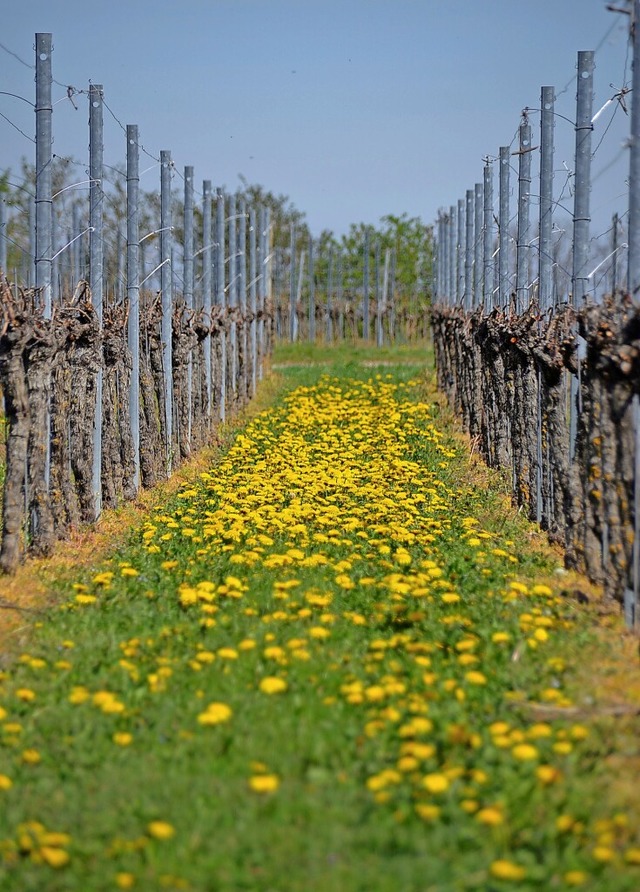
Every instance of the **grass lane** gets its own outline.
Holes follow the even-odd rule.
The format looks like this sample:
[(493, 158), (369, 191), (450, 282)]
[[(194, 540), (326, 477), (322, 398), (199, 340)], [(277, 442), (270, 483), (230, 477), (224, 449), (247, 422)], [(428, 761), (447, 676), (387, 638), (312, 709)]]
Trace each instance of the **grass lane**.
[(380, 892), (580, 888), (602, 892), (631, 892), (640, 886), (640, 849), (634, 810), (625, 808), (626, 789), (612, 786), (610, 761), (619, 748), (608, 723), (583, 706), (581, 658), (601, 647), (592, 615), (559, 593), (558, 556), (530, 545), (530, 530), (474, 467), (422, 371), (422, 350), (324, 350), (288, 347), (275, 358), (284, 383), (278, 400), (241, 429), (220, 461), (159, 505), (107, 562), (60, 584), (59, 601), (0, 685), (0, 889), (22, 891), (142, 889)]

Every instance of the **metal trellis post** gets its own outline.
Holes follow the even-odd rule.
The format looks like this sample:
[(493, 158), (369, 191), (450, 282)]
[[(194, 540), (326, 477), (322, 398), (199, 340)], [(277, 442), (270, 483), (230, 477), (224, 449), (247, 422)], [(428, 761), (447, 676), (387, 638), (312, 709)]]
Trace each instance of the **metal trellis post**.
[(128, 344), (132, 360), (129, 411), (134, 453), (135, 476), (134, 484), (137, 491), (140, 486), (140, 361), (139, 248), (139, 134), (137, 125), (127, 125), (126, 131), (127, 147), (127, 260), (126, 275), (129, 310), (128, 321)]
[(473, 189), (466, 190), (465, 244), (464, 253), (464, 306), (467, 311), (471, 311), (473, 306), (473, 300), (472, 283), (473, 279), (474, 235), (474, 204), (475, 194)]
[(315, 294), (314, 252), (313, 239), (310, 234), (308, 253), (309, 257), (308, 264), (309, 292), (309, 339), (312, 344), (316, 341), (316, 317)]
[(237, 306), (236, 273), (237, 264), (236, 211), (236, 197), (233, 193), (229, 198), (229, 271), (228, 304), (231, 311), (230, 336), (231, 366), (231, 389), (234, 399), (237, 395), (238, 355), (236, 310)]
[[(90, 259), (89, 280), (92, 302), (100, 328), (102, 328), (104, 279), (103, 274), (103, 204), (104, 200), (103, 179), (103, 156), (104, 152), (103, 129), (103, 89), (101, 85), (91, 84), (89, 90), (90, 168), (90, 214), (89, 253)], [(95, 519), (99, 519), (102, 503), (101, 481), (102, 447), (102, 401), (103, 379), (102, 360), (100, 362), (96, 385), (96, 402), (93, 444), (93, 468), (92, 481)]]
[(489, 313), (493, 308), (492, 292), (494, 276), (493, 267), (493, 172), (491, 164), (487, 161), (484, 168), (483, 195), (484, 199), (483, 216), (483, 234), (484, 238), (483, 245), (483, 298), (484, 312)]
[(223, 423), (226, 419), (227, 387), (227, 354), (226, 319), (227, 298), (225, 290), (225, 236), (226, 232), (225, 211), (225, 194), (219, 187), (217, 191), (216, 217), (216, 304), (222, 315), (219, 334), (220, 344), (220, 363), (219, 374), (220, 378), (219, 393), (219, 420)]
[(163, 353), (164, 391), (165, 403), (164, 407), (165, 419), (167, 473), (171, 474), (173, 446), (173, 382), (172, 359), (172, 326), (173, 304), (171, 258), (172, 232), (171, 185), (172, 160), (170, 150), (161, 150), (161, 199), (160, 250), (162, 310), (161, 336)]
[(6, 206), (4, 197), (0, 194), (0, 270), (3, 275), (7, 276), (7, 252), (6, 229)]
[(592, 131), (594, 51), (580, 51), (578, 55), (578, 61), (575, 157), (573, 236), (573, 273), (572, 277), (573, 293), (573, 306), (579, 307), (586, 298), (588, 290), (589, 241), (590, 227), (591, 155)]
[(36, 130), (35, 235), (34, 251), (35, 269), (35, 286), (39, 293), (39, 298), (44, 308), (44, 316), (50, 319), (52, 302), (52, 217), (53, 213), (52, 194), (52, 33), (36, 33), (36, 99), (35, 108)]
[(203, 180), (203, 236), (202, 261), (203, 303), (204, 321), (208, 331), (203, 342), (203, 358), (205, 370), (206, 404), (206, 410), (207, 420), (211, 418), (213, 396), (212, 395), (211, 338), (211, 324), (213, 256), (212, 229), (212, 185), (210, 180)]
[(518, 175), (518, 208), (516, 262), (516, 314), (521, 315), (528, 307), (529, 271), (529, 259), (530, 253), (529, 238), (530, 222), (532, 135), (532, 131), (525, 112), (524, 119), (519, 128), (519, 147), (518, 154), (519, 158)]
[(295, 251), (296, 241), (296, 233), (295, 222), (290, 223), (290, 275), (289, 290), (290, 294), (289, 307), (289, 338), (291, 343), (295, 342), (297, 334), (296, 317), (296, 255)]
[(509, 256), (510, 174), (510, 150), (507, 145), (499, 148), (499, 240), (498, 263), (499, 285), (499, 305), (501, 310), (507, 310), (510, 301)]
[(249, 275), (250, 281), (249, 292), (251, 321), (250, 322), (251, 384), (251, 396), (255, 395), (257, 387), (257, 313), (258, 309), (257, 296), (257, 217), (255, 208), (251, 206), (249, 213)]
[(541, 91), (541, 119), (540, 172), (539, 242), (539, 302), (541, 311), (546, 312), (552, 305), (553, 268), (552, 245), (553, 213), (553, 190), (554, 138), (555, 116), (554, 112), (555, 90), (553, 86), (542, 86)]
[(484, 206), (483, 183), (476, 183), (474, 191), (474, 281), (473, 287), (474, 303), (474, 309), (483, 306), (483, 249), (484, 245), (483, 240), (483, 214)]

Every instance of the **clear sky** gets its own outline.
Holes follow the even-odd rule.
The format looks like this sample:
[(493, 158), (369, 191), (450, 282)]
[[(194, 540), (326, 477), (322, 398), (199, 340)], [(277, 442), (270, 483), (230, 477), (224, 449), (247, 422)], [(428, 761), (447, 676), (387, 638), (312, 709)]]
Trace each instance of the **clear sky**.
[[(3, 9), (0, 42), (32, 66), (35, 31), (54, 33), (53, 75), (58, 82), (86, 89), (89, 81), (104, 85), (105, 100), (122, 124), (138, 123), (142, 142), (152, 155), (169, 148), (180, 171), (186, 163), (195, 166), (196, 184), (207, 178), (231, 191), (239, 186), (239, 174), (293, 200), (317, 235), (324, 228), (341, 235), (353, 221), (377, 224), (382, 214), (407, 212), (429, 222), (482, 179), (482, 159), (513, 141), (523, 106), (537, 107), (542, 84), (558, 88), (557, 112), (574, 120), (576, 51), (597, 48), (594, 113), (632, 74), (627, 40), (628, 16), (607, 12), (604, 0), (180, 0), (88, 3), (84, 0), (15, 0)], [(613, 104), (595, 121), (593, 202), (594, 231), (604, 230), (614, 211), (626, 212), (627, 151), (622, 148), (629, 121)], [(87, 159), (87, 96), (76, 96), (76, 112), (61, 86), (54, 85), (54, 152)], [(33, 71), (0, 48), (0, 89), (34, 100)], [(570, 122), (557, 118), (556, 194), (572, 204), (564, 163), (572, 170), (573, 129)], [(32, 157), (33, 144), (0, 117), (0, 168), (17, 168), (21, 155)], [(15, 98), (0, 95), (0, 112), (33, 137), (34, 111)], [(124, 162), (125, 138), (114, 118), (105, 118), (106, 162)], [(142, 176), (144, 189), (153, 189), (160, 178), (154, 167)], [(142, 170), (154, 163), (145, 157)]]

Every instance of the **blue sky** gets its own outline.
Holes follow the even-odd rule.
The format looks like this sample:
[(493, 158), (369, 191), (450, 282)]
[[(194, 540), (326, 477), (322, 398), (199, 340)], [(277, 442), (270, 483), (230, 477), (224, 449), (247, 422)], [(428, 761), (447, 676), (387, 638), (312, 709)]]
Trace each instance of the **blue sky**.
[[(597, 49), (594, 112), (631, 76), (627, 45), (628, 17), (606, 11), (605, 0), (213, 0), (193, 0), (89, 4), (72, 0), (21, 0), (2, 13), (1, 43), (31, 65), (35, 31), (54, 33), (53, 78), (85, 90), (89, 81), (104, 84), (106, 102), (122, 124), (138, 123), (143, 143), (153, 156), (169, 148), (179, 170), (193, 164), (197, 183), (206, 178), (233, 191), (239, 184), (239, 174), (293, 200), (316, 234), (327, 228), (340, 235), (354, 222), (377, 223), (383, 214), (407, 212), (429, 222), (482, 179), (482, 157), (513, 141), (522, 108), (539, 104), (540, 85), (555, 85), (559, 94), (556, 110), (570, 120), (575, 116), (575, 63), (578, 49)], [(629, 119), (610, 105), (594, 125), (595, 179), (592, 201), (594, 232), (605, 231), (613, 211), (626, 212), (627, 151), (622, 148)], [(57, 84), (54, 88), (54, 152), (86, 160), (88, 140), (86, 96), (76, 96), (77, 112)], [(33, 100), (33, 71), (0, 49), (0, 89)], [(21, 155), (31, 156), (33, 145), (0, 117), (0, 167), (16, 169)], [(556, 187), (572, 202), (563, 164), (572, 169), (573, 130), (569, 122), (557, 118)], [(17, 99), (0, 95), (0, 112), (31, 136), (34, 129), (33, 110)], [(106, 160), (112, 165), (125, 160), (124, 136), (114, 118), (106, 115)], [(153, 190), (160, 178), (151, 158), (144, 158), (142, 186)]]

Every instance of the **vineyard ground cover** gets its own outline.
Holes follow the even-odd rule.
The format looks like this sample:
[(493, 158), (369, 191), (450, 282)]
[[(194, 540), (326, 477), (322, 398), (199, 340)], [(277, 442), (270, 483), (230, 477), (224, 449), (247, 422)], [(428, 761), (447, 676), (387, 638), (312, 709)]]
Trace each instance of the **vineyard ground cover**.
[(561, 556), (510, 506), (503, 481), (476, 461), (434, 385), (425, 348), (386, 349), (291, 346), (276, 351), (277, 376), (269, 378), (244, 426), (222, 433), (223, 444), (166, 489), (107, 521), (100, 539), (72, 545), (71, 558), (31, 566), (48, 611), (9, 633), (0, 689), (0, 890), (170, 889), (377, 892), (582, 888), (598, 892), (631, 892), (640, 886), (637, 791), (640, 688), (636, 642), (607, 603), (577, 575), (561, 572)]

